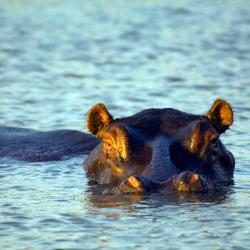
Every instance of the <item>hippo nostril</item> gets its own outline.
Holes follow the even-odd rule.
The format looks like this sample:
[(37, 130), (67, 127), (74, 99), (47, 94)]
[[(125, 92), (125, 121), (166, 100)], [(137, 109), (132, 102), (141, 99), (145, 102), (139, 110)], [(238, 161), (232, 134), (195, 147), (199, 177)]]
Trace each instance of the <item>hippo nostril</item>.
[(198, 181), (199, 177), (199, 175), (197, 174), (193, 174), (191, 177), (191, 182), (193, 182)]

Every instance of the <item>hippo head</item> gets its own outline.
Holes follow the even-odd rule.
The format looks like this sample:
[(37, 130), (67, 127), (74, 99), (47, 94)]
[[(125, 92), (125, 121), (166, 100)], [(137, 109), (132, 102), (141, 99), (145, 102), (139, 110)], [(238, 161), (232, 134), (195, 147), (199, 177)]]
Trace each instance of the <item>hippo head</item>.
[(90, 177), (94, 180), (101, 184), (116, 183), (134, 173), (148, 165), (152, 156), (152, 149), (146, 145), (147, 135), (141, 130), (127, 126), (114, 120), (103, 104), (97, 104), (88, 112), (87, 119), (87, 126), (91, 133), (101, 140), (101, 143), (95, 147), (84, 162), (85, 167)]
[(203, 115), (195, 115), (168, 108), (162, 109), (148, 109), (129, 117), (114, 119), (103, 104), (97, 104), (91, 108), (87, 115), (87, 127), (91, 133), (101, 140), (100, 144), (96, 146), (85, 160), (84, 165), (90, 178), (100, 184), (109, 184), (115, 187), (120, 183), (131, 176), (137, 176), (158, 182), (164, 182), (173, 176), (181, 173), (187, 171), (200, 175), (207, 180), (224, 184), (231, 184), (234, 170), (234, 157), (225, 147), (220, 139), (220, 135), (226, 131), (233, 123), (233, 111), (229, 103), (221, 99), (217, 99), (212, 105), (207, 114)]

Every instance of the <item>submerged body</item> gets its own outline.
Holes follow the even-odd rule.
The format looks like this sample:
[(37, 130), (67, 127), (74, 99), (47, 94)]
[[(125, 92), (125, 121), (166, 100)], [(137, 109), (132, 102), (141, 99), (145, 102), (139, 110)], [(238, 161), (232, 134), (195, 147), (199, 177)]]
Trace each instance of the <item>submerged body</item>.
[(99, 140), (89, 134), (74, 130), (59, 130), (44, 132), (42, 132), (31, 129), (8, 127), (0, 127), (0, 157), (6, 157), (19, 160), (35, 162), (63, 160), (71, 157), (76, 155), (85, 154), (89, 153), (99, 142)]
[(226, 131), (233, 122), (233, 112), (231, 106), (224, 100), (218, 99), (213, 104), (209, 111), (206, 115), (197, 115), (186, 113), (173, 109), (148, 109), (129, 117), (117, 119), (113, 119), (104, 105), (100, 104), (95, 105), (89, 112), (87, 118), (87, 126), (92, 133), (102, 141), (96, 146), (85, 160), (84, 165), (89, 177), (93, 180), (100, 184), (104, 184), (106, 189), (105, 193), (135, 193), (155, 191), (165, 191), (171, 189), (182, 191), (187, 191), (204, 192), (210, 190), (217, 190), (232, 183), (235, 163), (233, 155), (226, 148), (219, 138), (220, 135)]

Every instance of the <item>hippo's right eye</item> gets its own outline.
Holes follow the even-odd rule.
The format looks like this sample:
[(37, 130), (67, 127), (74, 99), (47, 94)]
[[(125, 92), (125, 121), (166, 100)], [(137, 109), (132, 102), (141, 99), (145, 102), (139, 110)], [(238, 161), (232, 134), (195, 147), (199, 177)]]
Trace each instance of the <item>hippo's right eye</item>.
[(212, 139), (210, 142), (210, 144), (215, 145), (217, 143), (217, 139)]
[(211, 133), (209, 140), (210, 140), (210, 144), (214, 145), (215, 144), (216, 144), (219, 138), (219, 135), (217, 133), (213, 133), (212, 135)]

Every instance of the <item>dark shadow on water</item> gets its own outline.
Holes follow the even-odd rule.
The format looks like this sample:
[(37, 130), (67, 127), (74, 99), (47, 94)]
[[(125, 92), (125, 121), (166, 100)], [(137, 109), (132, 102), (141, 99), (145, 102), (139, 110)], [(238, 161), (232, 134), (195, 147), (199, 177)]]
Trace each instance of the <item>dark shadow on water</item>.
[(99, 186), (90, 186), (88, 190), (89, 196), (89, 202), (91, 206), (98, 208), (107, 208), (123, 206), (136, 205), (142, 205), (141, 208), (145, 207), (148, 208), (158, 208), (167, 205), (186, 205), (190, 204), (205, 205), (216, 205), (229, 202), (231, 200), (231, 196), (234, 192), (232, 188), (225, 189), (220, 192), (202, 193), (190, 193), (171, 191), (167, 193), (163, 194), (149, 194), (145, 195), (141, 194), (128, 194), (106, 195), (102, 194), (102, 188)]

